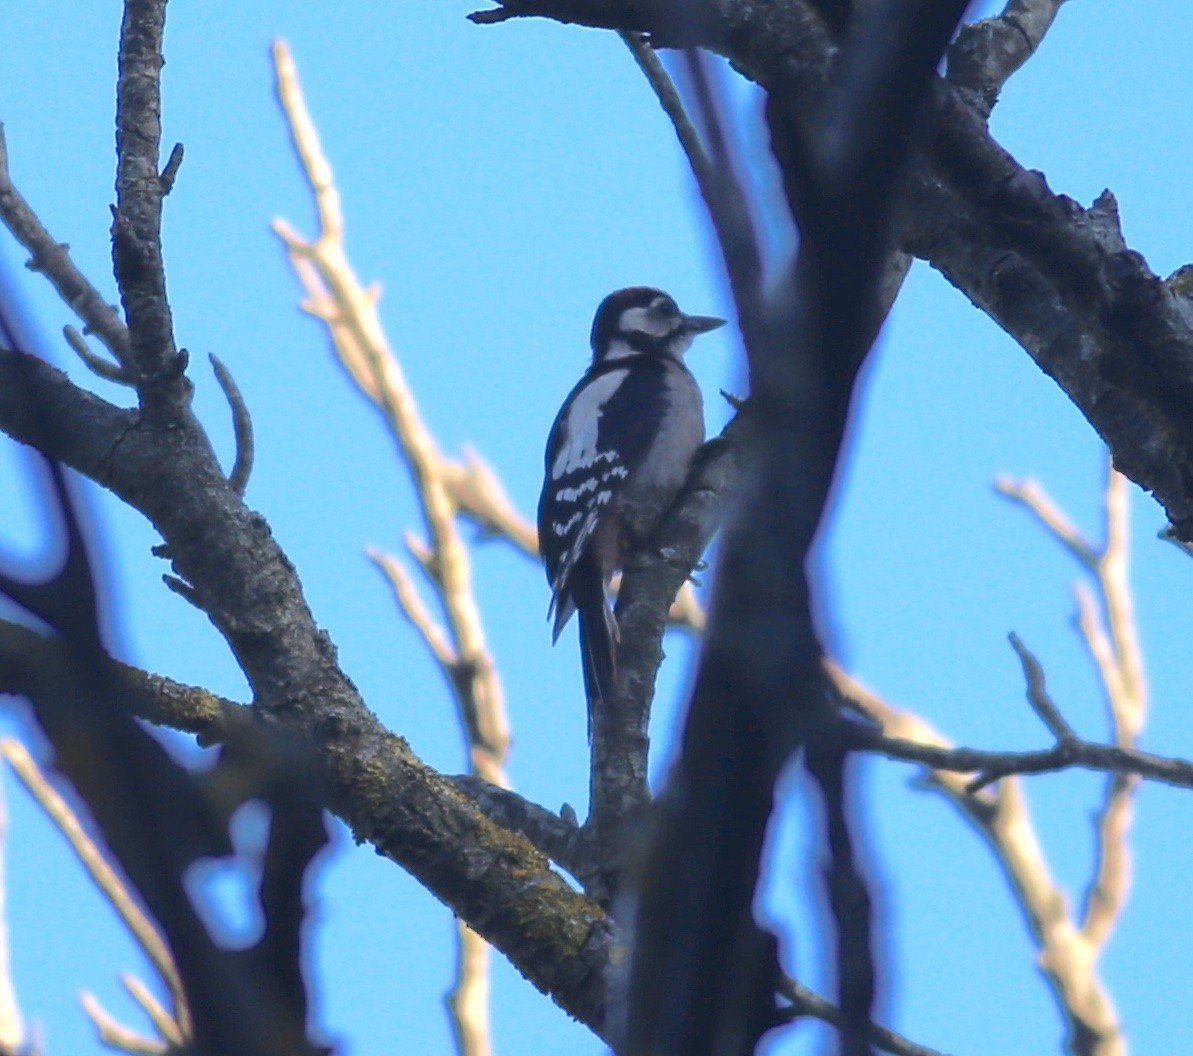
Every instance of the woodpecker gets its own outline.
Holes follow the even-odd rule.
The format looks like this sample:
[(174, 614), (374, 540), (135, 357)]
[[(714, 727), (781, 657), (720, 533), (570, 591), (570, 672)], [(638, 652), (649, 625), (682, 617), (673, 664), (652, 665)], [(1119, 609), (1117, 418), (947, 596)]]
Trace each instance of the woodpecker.
[(610, 293), (598, 307), (591, 331), (592, 363), (563, 403), (551, 429), (545, 451), (545, 480), (537, 511), (540, 547), (552, 595), (547, 619), (553, 619), (553, 644), (574, 612), (578, 613), (580, 640), (590, 726), (593, 706), (608, 699), (613, 689), (619, 631), (606, 594), (611, 577), (621, 570), (626, 553), (648, 537), (681, 491), (694, 454), (705, 438), (701, 392), (682, 359), (696, 335), (721, 327), (725, 319), (683, 314), (669, 295), (652, 287), (631, 287)]

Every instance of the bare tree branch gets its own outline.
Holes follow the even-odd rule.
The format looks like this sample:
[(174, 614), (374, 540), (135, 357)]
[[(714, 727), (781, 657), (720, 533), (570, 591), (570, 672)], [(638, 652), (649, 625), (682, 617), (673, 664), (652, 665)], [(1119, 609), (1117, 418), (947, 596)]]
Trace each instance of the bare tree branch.
[(64, 337), (70, 347), (89, 369), (98, 376), (114, 383), (130, 387), (135, 386), (135, 382), (125, 369), (92, 352), (85, 339), (74, 327), (68, 325), (63, 328)]
[(1070, 1051), (1076, 1056), (1115, 1056), (1122, 1053), (1122, 1038), (1114, 1006), (1096, 970), (1095, 953), (1070, 917), (1066, 895), (1053, 878), (1037, 836), (1023, 787), (1015, 777), (1005, 777), (994, 787), (975, 788), (968, 774), (983, 770), (993, 761), (967, 749), (956, 749), (918, 715), (895, 708), (831, 662), (827, 668), (834, 685), (848, 706), (881, 725), (881, 735), (859, 730), (858, 739), (890, 757), (919, 762), (930, 768), (929, 779), (985, 839), (1008, 878), (1011, 888), (1040, 951), (1040, 963), (1066, 1021)]
[[(531, 979), (595, 1029), (603, 1020), (604, 990), (601, 976), (611, 932), (604, 914), (552, 873), (536, 851), (486, 820), (445, 778), (426, 767), (401, 739), (383, 729), (337, 666), (325, 636), (315, 625), (293, 571), (262, 518), (247, 510), (229, 487), (203, 435), (186, 426), (161, 432), (140, 426), (136, 412), (121, 410), (71, 384), (65, 375), (30, 357), (0, 349), (0, 422), (11, 435), (38, 444), (92, 477), (151, 518), (165, 536), (173, 561), (235, 651), (256, 694), (254, 705), (265, 721), (279, 721), (317, 747), (333, 774), (336, 802), (359, 838), (400, 861), (450, 905), (484, 930)], [(46, 437), (38, 407), (51, 407), (59, 428)], [(526, 920), (537, 921), (534, 937), (526, 932)], [(543, 944), (544, 935), (554, 935), (560, 945)]]
[(999, 16), (970, 23), (962, 28), (948, 50), (947, 78), (979, 112), (988, 116), (996, 103), (999, 92), (1009, 78), (1030, 59), (1042, 42), (1065, 0), (1009, 0)]
[[(1035, 482), (999, 486), (999, 490), (1026, 505), (1094, 580), (1110, 630), (1104, 625), (1098, 602), (1083, 581), (1073, 585), (1078, 607), (1078, 627), (1102, 683), (1116, 747), (1133, 751), (1146, 714), (1147, 692), (1129, 582), (1129, 520), (1127, 480), (1108, 463), (1105, 496), (1105, 544), (1100, 551), (1089, 544)], [(1110, 772), (1104, 803), (1096, 820), (1097, 864), (1094, 877), (1085, 894), (1082, 932), (1096, 951), (1105, 944), (1124, 906), (1130, 884), (1131, 866), (1129, 835), (1138, 776), (1128, 768)]]
[[(780, 996), (790, 1004), (789, 1013), (793, 1018), (803, 1016), (814, 1018), (840, 1029), (845, 1026), (845, 1019), (840, 1009), (810, 989), (787, 977), (783, 977), (778, 988)], [(944, 1056), (938, 1051), (916, 1043), (893, 1031), (875, 1024), (870, 1025), (870, 1041), (878, 1049), (899, 1056)]]
[(148, 1056), (158, 1056), (168, 1052), (169, 1046), (166, 1041), (145, 1036), (125, 1026), (111, 1016), (93, 994), (85, 991), (79, 996), (85, 1011), (96, 1027), (98, 1038), (101, 1043), (118, 1052)]
[[(611, 932), (605, 915), (551, 872), (544, 857), (487, 820), (448, 780), (428, 768), (374, 718), (338, 665), (326, 635), (314, 623), (291, 564), (279, 548), (264, 519), (244, 506), (220, 470), (205, 434), (189, 414), (180, 414), (166, 429), (134, 411), (123, 411), (72, 385), (64, 375), (19, 352), (0, 350), (0, 427), (93, 477), (150, 519), (164, 537), (175, 571), (229, 642), (250, 683), (261, 722), (280, 723), (316, 747), (333, 774), (334, 798), (358, 836), (400, 861), (458, 912), (495, 941), (534, 982), (595, 1028), (603, 1022), (604, 994), (602, 976)], [(145, 75), (156, 77), (160, 63), (133, 33)], [(52, 416), (57, 427), (48, 435), (38, 422)], [(145, 307), (150, 323), (166, 317)], [(156, 251), (156, 237), (149, 237), (151, 258)]]
[(495, 760), (504, 757), (508, 740), (500, 680), (486, 645), (481, 618), (471, 588), (471, 574), (469, 554), (455, 526), (456, 507), (442, 479), (440, 467), (446, 462), (418, 411), (413, 393), (387, 342), (376, 311), (377, 290), (366, 291), (358, 282), (346, 256), (340, 200), (316, 131), (303, 100), (294, 64), (283, 42), (274, 45), (278, 92), (318, 210), (320, 232), (314, 240), (306, 243), (282, 222), (274, 222), (310, 298), (307, 308), (326, 322), (343, 364), (363, 391), (378, 405), (412, 475), (432, 542), (432, 556), (428, 565), (439, 588), (458, 657), (458, 670), (469, 674), (457, 687), (463, 720)]
[(675, 86), (657, 54), (641, 34), (623, 31), (619, 35), (630, 51), (654, 92), (664, 112), (672, 124), (703, 198), (707, 199), (714, 194), (714, 182), (717, 176), (694, 125), (691, 121)]
[(995, 489), (1002, 495), (1012, 501), (1020, 504), (1030, 511), (1053, 538), (1065, 547), (1083, 569), (1087, 571), (1095, 570), (1099, 556), (1093, 545), (1088, 542), (1036, 481), (1016, 481), (1008, 477), (1002, 476), (995, 480)]
[[(1087, 591), (1079, 591), (1080, 627), (1101, 674), (1116, 744), (1124, 748), (1134, 748), (1147, 713), (1147, 690), (1142, 654), (1135, 623), (1129, 575), (1129, 513), (1127, 480), (1108, 464), (1105, 505), (1106, 541), (1098, 566), (1097, 579), (1110, 632), (1109, 640)], [(1128, 775), (1114, 775), (1108, 783), (1104, 804), (1097, 821), (1097, 866), (1094, 880), (1086, 892), (1082, 932), (1094, 948), (1103, 948), (1120, 916), (1130, 888), (1132, 861), (1129, 839), (1137, 781)]]
[(1037, 658), (1029, 651), (1016, 634), (1012, 632), (1009, 636), (1009, 641), (1020, 660), (1027, 684), (1027, 698), (1033, 709), (1060, 744), (1069, 744), (1077, 739), (1073, 729), (1063, 717), (1047, 692), (1043, 669)]
[(176, 350), (161, 252), (161, 206), (167, 188), (158, 169), (161, 132), (160, 72), (163, 64), (162, 49), (167, 0), (126, 0), (118, 60), (117, 111), (117, 200), (112, 227), (113, 262), (128, 325), (130, 350), (140, 384), (146, 391), (161, 392), (171, 402), (181, 403), (189, 398), (189, 387), (181, 380), (187, 358)]
[(229, 485), (236, 494), (243, 497), (252, 471), (255, 449), (252, 421), (247, 405), (229, 370), (217, 356), (209, 353), (209, 360), (218, 383), (231, 408), (235, 443), (235, 457), (233, 467), (228, 476)]
[[(1083, 581), (1074, 584), (1077, 603), (1077, 624), (1104, 689), (1116, 747), (1134, 749), (1146, 715), (1146, 687), (1127, 570), (1130, 529), (1126, 478), (1107, 465), (1105, 508), (1105, 546), (1099, 551), (1086, 542), (1036, 483), (1029, 481), (1013, 488), (1014, 498), (1027, 495), (1027, 505), (1094, 579), (1109, 628), (1103, 623), (1098, 602)], [(1083, 934), (1096, 951), (1104, 946), (1124, 906), (1131, 879), (1130, 830), (1138, 776), (1127, 769), (1109, 775), (1104, 803), (1095, 822), (1097, 847), (1095, 875), (1084, 896)]]
[(890, 758), (919, 763), (936, 769), (977, 775), (967, 787), (975, 791), (1006, 776), (1047, 773), (1070, 769), (1080, 769), (1113, 774), (1135, 775), (1179, 788), (1193, 788), (1193, 762), (1181, 758), (1159, 756), (1136, 749), (1129, 749), (1077, 739), (1057, 744), (1051, 748), (1024, 752), (1004, 752), (960, 747), (948, 748), (920, 744), (900, 738), (888, 738), (860, 728), (850, 735), (850, 741), (855, 748), (875, 751)]
[[(1109, 199), (1087, 211), (1050, 191), (993, 141), (983, 119), (942, 82), (935, 94), (932, 143), (912, 164), (898, 221), (900, 247), (928, 260), (1015, 339), (1073, 401), (1111, 448), (1117, 467), (1158, 498), (1180, 538), (1193, 533), (1193, 491), (1187, 407), (1193, 340), (1187, 284), (1160, 281), (1125, 244)], [(738, 70), (769, 90), (780, 92), (793, 112), (816, 112), (835, 68), (836, 44), (806, 0), (774, 5), (728, 0), (706, 19), (687, 25), (681, 44), (698, 44), (726, 56)], [(650, 34), (657, 47), (672, 44), (673, 12), (668, 5), (631, 3), (627, 0), (507, 0), (500, 7), (471, 16), (476, 22), (491, 23), (526, 16)], [(1027, 0), (1035, 27), (1048, 8)]]
[(146, 1013), (164, 1040), (173, 1048), (182, 1048), (188, 1039), (189, 1024), (181, 1023), (162, 1006), (155, 996), (143, 982), (130, 973), (122, 973), (121, 980), (128, 991)]
[(115, 357), (123, 369), (122, 374), (128, 373), (132, 367), (128, 332), (116, 309), (105, 300), (74, 264), (69, 254), (69, 247), (54, 239), (13, 184), (10, 176), (7, 143), (0, 124), (0, 218), (16, 240), (30, 252), (29, 268), (44, 275), (51, 283), (63, 301), (85, 324), (84, 332), (98, 337)]

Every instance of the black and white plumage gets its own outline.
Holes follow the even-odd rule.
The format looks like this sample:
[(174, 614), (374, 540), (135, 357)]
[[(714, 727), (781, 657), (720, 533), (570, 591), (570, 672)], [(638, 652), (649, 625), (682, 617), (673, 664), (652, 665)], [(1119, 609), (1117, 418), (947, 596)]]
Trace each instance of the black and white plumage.
[(540, 546), (552, 592), (553, 642), (574, 613), (578, 613), (585, 682), (590, 711), (595, 701), (608, 699), (615, 675), (618, 628), (605, 593), (612, 575), (621, 569), (627, 550), (646, 539), (681, 491), (694, 454), (704, 439), (703, 405), (699, 388), (681, 358), (697, 335), (725, 324), (720, 318), (684, 315), (666, 293), (650, 287), (632, 287), (609, 294), (598, 308), (591, 331), (592, 364), (566, 399), (551, 429), (546, 449), (544, 485), (537, 512)]

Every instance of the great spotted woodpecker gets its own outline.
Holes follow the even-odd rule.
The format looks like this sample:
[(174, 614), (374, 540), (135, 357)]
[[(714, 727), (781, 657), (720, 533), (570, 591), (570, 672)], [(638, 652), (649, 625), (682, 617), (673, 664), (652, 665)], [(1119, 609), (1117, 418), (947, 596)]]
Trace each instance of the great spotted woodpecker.
[(540, 547), (552, 593), (548, 618), (554, 617), (553, 643), (574, 612), (578, 612), (585, 685), (590, 716), (595, 703), (608, 700), (614, 685), (619, 630), (607, 597), (608, 581), (621, 568), (627, 551), (647, 538), (681, 491), (693, 457), (704, 438), (703, 405), (698, 385), (681, 359), (696, 335), (724, 326), (723, 318), (685, 315), (668, 294), (651, 287), (631, 287), (612, 293), (598, 306), (591, 333), (592, 363), (559, 410), (549, 436), (545, 457), (545, 480), (537, 511)]

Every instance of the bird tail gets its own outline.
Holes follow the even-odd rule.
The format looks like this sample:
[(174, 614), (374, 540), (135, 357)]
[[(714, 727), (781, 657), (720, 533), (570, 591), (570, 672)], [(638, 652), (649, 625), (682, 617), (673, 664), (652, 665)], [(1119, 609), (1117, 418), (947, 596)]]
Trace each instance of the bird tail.
[(588, 707), (588, 732), (591, 739), (593, 717), (597, 708), (606, 708), (612, 700), (616, 682), (617, 647), (619, 636), (616, 619), (608, 603), (599, 570), (593, 565), (586, 573), (576, 576), (573, 582), (573, 596), (576, 601), (584, 683)]

